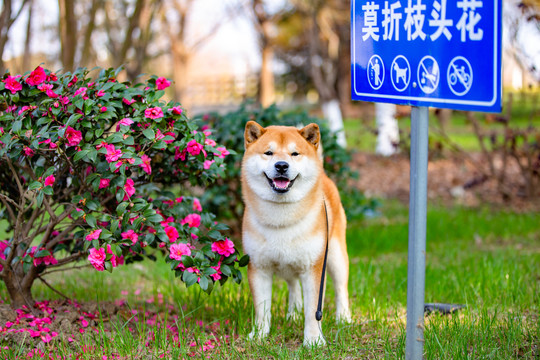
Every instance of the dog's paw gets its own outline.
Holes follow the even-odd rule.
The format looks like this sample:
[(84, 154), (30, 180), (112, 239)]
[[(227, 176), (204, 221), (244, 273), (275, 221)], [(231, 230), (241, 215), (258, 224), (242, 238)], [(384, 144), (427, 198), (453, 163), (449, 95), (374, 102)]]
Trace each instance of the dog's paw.
[(339, 323), (343, 323), (350, 324), (352, 323), (352, 319), (351, 315), (349, 311), (343, 311), (343, 312), (336, 314), (336, 322)]
[(326, 341), (323, 336), (320, 334), (316, 336), (304, 337), (303, 346), (306, 347), (315, 347), (324, 346), (326, 345)]
[(294, 311), (292, 312), (288, 312), (286, 316), (286, 318), (288, 321), (295, 322), (299, 321), (301, 315), (300, 315), (298, 311)]
[(257, 341), (262, 340), (267, 337), (267, 336), (269, 333), (269, 331), (262, 331), (255, 329), (248, 334), (248, 339), (253, 341), (253, 340)]

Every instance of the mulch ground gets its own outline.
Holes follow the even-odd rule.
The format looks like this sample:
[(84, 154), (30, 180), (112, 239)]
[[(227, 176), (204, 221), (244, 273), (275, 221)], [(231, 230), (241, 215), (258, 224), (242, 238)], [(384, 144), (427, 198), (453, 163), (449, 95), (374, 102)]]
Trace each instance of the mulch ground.
[[(510, 161), (506, 168), (506, 180), (504, 185), (506, 196), (501, 195), (496, 179), (485, 177), (486, 169), (480, 168), (487, 165), (480, 154), (473, 154), (468, 158), (447, 156), (443, 158), (428, 159), (428, 201), (450, 206), (455, 205), (473, 206), (488, 205), (493, 207), (515, 211), (531, 211), (540, 210), (540, 189), (536, 189), (536, 196), (532, 198), (525, 196), (524, 181), (516, 162)], [(390, 198), (396, 198), (405, 203), (409, 201), (410, 162), (407, 154), (399, 154), (388, 157), (372, 154), (358, 153), (354, 155), (352, 166), (359, 170), (360, 176), (355, 185), (364, 191), (366, 195), (383, 199)]]

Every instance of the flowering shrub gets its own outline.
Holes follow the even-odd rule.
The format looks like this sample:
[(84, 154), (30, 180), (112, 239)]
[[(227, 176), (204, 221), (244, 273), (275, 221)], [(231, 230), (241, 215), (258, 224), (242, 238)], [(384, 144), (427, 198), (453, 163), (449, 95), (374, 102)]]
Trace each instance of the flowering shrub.
[(81, 69), (73, 73), (57, 74), (39, 67), (29, 74), (13, 76), (6, 73), (0, 83), (0, 94), (3, 111), (0, 117), (0, 218), (8, 220), (8, 239), (0, 242), (0, 276), (5, 283), (13, 303), (23, 305), (31, 298), (31, 286), (36, 277), (47, 274), (50, 269), (84, 258), (99, 272), (148, 257), (154, 258), (153, 251), (164, 251), (173, 271), (189, 286), (198, 283), (203, 290), (210, 292), (215, 281), (225, 282), (230, 276), (239, 283), (241, 276), (237, 266), (247, 264), (247, 257), (240, 259), (236, 250), (221, 232), (227, 226), (215, 222), (213, 214), (203, 209), (198, 199), (189, 195), (189, 186), (205, 186), (215, 181), (224, 172), (224, 159), (228, 151), (213, 140), (209, 129), (200, 129), (188, 119), (179, 104), (160, 100), (170, 83), (167, 79), (153, 76), (145, 83), (133, 84), (117, 81), (118, 70), (102, 70), (96, 78), (91, 78), (87, 69)]

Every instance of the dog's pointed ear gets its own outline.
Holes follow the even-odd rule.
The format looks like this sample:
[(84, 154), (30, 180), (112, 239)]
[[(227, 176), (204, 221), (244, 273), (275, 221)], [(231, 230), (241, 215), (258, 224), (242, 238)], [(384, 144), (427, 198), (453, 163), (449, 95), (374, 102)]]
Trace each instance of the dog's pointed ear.
[(320, 132), (319, 127), (316, 123), (312, 123), (299, 130), (299, 131), (302, 136), (306, 139), (306, 141), (313, 145), (316, 149), (317, 148), (319, 147), (320, 139)]
[(245, 139), (245, 148), (246, 148), (253, 143), (264, 134), (266, 130), (260, 125), (254, 121), (248, 121), (245, 128), (244, 141)]

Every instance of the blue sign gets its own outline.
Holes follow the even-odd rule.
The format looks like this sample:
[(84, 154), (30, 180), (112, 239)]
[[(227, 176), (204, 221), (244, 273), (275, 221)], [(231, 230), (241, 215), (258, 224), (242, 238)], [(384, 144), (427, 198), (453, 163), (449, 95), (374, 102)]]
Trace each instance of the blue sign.
[(502, 0), (351, 0), (351, 59), (352, 99), (368, 101), (491, 112), (500, 112), (502, 92), (501, 83), (501, 64)]

